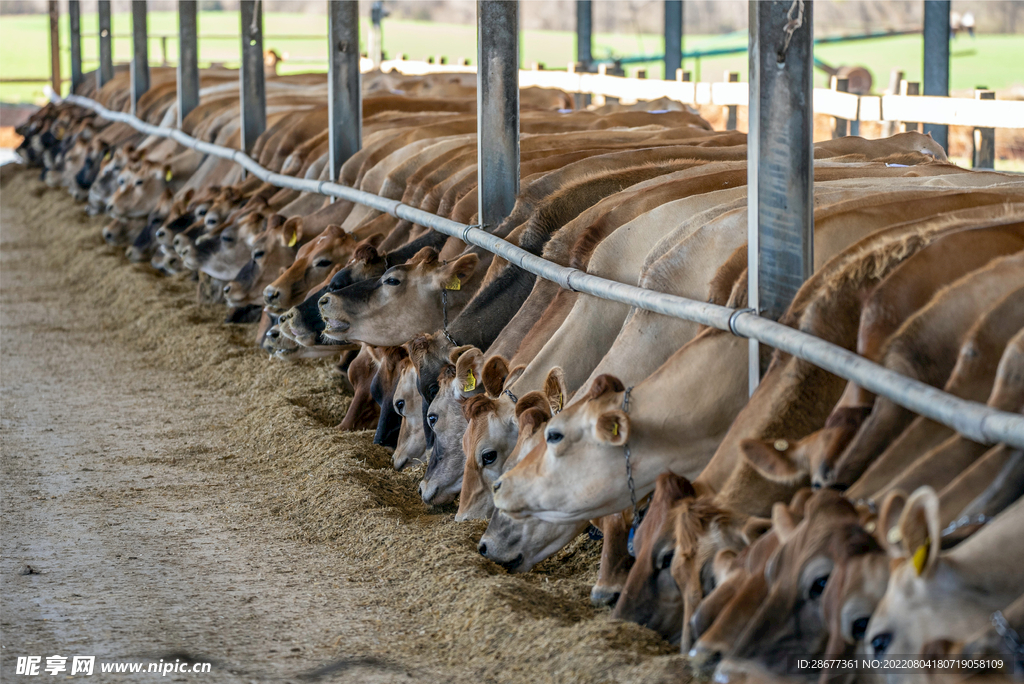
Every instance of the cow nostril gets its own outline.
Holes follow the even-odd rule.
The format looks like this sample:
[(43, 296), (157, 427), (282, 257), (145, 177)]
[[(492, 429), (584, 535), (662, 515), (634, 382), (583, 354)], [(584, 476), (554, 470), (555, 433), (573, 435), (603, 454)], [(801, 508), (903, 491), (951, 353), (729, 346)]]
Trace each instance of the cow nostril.
[(226, 294), (230, 293), (232, 288), (230, 284), (226, 284), (223, 288), (223, 292)]
[(480, 542), (478, 546), (478, 550), (481, 555), (486, 557), (487, 555), (487, 546), (485, 542)]
[(323, 307), (327, 306), (329, 302), (328, 295), (325, 295), (319, 299), (318, 302), (319, 307)]
[(500, 489), (502, 485), (502, 484), (501, 480), (499, 480), (494, 483), (492, 487), (492, 491), (493, 493), (497, 493)]
[(281, 333), (277, 330), (273, 330), (269, 332), (268, 332), (267, 336), (273, 339), (275, 339), (279, 338)]

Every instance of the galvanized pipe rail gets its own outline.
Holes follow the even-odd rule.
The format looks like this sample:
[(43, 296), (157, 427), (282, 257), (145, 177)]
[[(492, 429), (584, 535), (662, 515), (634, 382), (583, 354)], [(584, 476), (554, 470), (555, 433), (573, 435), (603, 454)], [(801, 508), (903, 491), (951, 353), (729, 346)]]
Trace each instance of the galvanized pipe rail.
[(1024, 448), (1024, 416), (996, 410), (979, 403), (961, 399), (919, 381), (905, 377), (843, 348), (800, 331), (745, 311), (688, 299), (597, 277), (580, 270), (561, 266), (530, 253), (474, 226), (465, 225), (377, 195), (327, 181), (308, 180), (271, 172), (240, 151), (198, 140), (178, 130), (148, 124), (129, 114), (109, 110), (91, 99), (72, 95), (66, 101), (95, 111), (108, 120), (126, 123), (146, 134), (172, 139), (188, 148), (235, 162), (263, 181), (277, 186), (351, 201), (435, 230), (491, 252), (524, 269), (568, 289), (702, 324), (758, 341), (812, 363), (833, 374), (856, 383), (871, 392), (885, 397), (914, 412), (946, 425), (972, 440), (986, 444), (1005, 443), (1016, 448)]

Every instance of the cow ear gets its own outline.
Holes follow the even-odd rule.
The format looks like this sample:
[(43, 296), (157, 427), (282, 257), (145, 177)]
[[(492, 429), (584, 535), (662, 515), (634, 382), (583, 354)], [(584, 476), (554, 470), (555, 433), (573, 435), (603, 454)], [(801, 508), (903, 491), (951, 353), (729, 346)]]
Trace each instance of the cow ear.
[(771, 515), (772, 527), (778, 537), (780, 544), (783, 544), (794, 535), (797, 523), (787, 505), (782, 502), (776, 502), (773, 506)]
[(439, 284), (445, 289), (450, 290), (460, 290), (462, 286), (473, 274), (479, 261), (479, 257), (475, 254), (471, 253), (462, 256), (438, 269)]
[(629, 430), (629, 417), (620, 410), (615, 409), (601, 414), (598, 418), (595, 425), (595, 435), (598, 440), (613, 446), (620, 446), (628, 442)]
[(525, 394), (518, 399), (515, 408), (515, 413), (518, 419), (527, 409), (535, 409), (548, 413), (548, 404), (547, 399), (542, 392), (535, 390)]
[(479, 393), (483, 391), (483, 386), (481, 381), (483, 360), (483, 354), (476, 347), (471, 347), (460, 355), (456, 363), (456, 388), (461, 395), (467, 396), (473, 393)]
[(522, 436), (532, 435), (549, 420), (548, 414), (542, 409), (531, 407), (521, 413), (518, 417), (519, 434)]
[(282, 229), (282, 240), (285, 245), (289, 247), (294, 247), (299, 243), (302, 233), (303, 218), (299, 216), (288, 218)]
[(908, 499), (901, 515), (899, 527), (905, 552), (904, 556), (908, 553), (918, 576), (927, 576), (932, 572), (941, 549), (941, 531), (938, 496), (931, 487), (926, 486), (918, 489)]
[(564, 374), (561, 368), (556, 366), (549, 371), (545, 380), (544, 387), (544, 393), (548, 401), (549, 409), (552, 415), (559, 413), (564, 407), (569, 398), (567, 389), (564, 378)]
[(772, 526), (772, 522), (771, 518), (751, 517), (743, 524), (741, 534), (748, 544), (752, 543), (762, 536), (766, 532), (770, 530)]
[(487, 394), (493, 397), (498, 397), (503, 390), (504, 384), (509, 372), (508, 361), (500, 355), (494, 355), (487, 359), (483, 367), (482, 374), (482, 383)]
[(195, 193), (194, 188), (189, 188), (185, 193), (182, 198), (186, 204), (191, 201)]
[(792, 453), (793, 447), (788, 441), (780, 439), (770, 443), (752, 439), (746, 439), (741, 442), (740, 447), (743, 454), (749, 464), (759, 473), (770, 481), (779, 483), (794, 484), (806, 475), (806, 469), (801, 467), (794, 458)]

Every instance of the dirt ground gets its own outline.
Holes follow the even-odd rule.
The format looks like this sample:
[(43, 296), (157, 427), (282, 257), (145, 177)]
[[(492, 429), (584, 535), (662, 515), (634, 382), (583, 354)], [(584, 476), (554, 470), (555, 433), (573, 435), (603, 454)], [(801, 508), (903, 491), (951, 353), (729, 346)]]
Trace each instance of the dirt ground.
[[(415, 488), (422, 471), (396, 473), (368, 432), (341, 433), (335, 429), (349, 402), (327, 363), (270, 364), (252, 345), (253, 327), (223, 325), (223, 310), (195, 305), (195, 285), (131, 266), (99, 238), (102, 220), (88, 219), (63, 191), (47, 189), (29, 172), (4, 168), (0, 199), (0, 466), (2, 470), (2, 558), (0, 562), (0, 679), (11, 681), (18, 656), (94, 655), (99, 662), (212, 662), (212, 675), (168, 674), (167, 680), (403, 682), (685, 682), (685, 661), (652, 632), (615, 621), (589, 605), (588, 592), (596, 574), (599, 545), (584, 536), (527, 575), (509, 575), (474, 552), (485, 523), (454, 523), (454, 505), (432, 510), (419, 501)], [(153, 677), (95, 674), (95, 682)]]

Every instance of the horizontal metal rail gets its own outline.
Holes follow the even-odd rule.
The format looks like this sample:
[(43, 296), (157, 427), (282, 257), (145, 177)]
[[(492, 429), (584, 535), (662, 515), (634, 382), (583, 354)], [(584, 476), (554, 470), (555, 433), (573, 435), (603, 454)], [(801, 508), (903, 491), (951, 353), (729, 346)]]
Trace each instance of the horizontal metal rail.
[(108, 120), (125, 123), (146, 134), (171, 139), (188, 148), (235, 162), (260, 179), (275, 186), (348, 200), (437, 231), (484, 249), (529, 272), (556, 283), (565, 288), (662, 314), (695, 322), (758, 341), (804, 360), (932, 420), (947, 425), (971, 440), (985, 444), (1005, 443), (1016, 448), (1024, 448), (1024, 416), (997, 410), (980, 403), (965, 400), (881, 366), (841, 347), (749, 312), (675, 296), (598, 277), (577, 269), (564, 267), (532, 254), (477, 227), (465, 225), (377, 195), (327, 181), (302, 179), (268, 171), (241, 151), (198, 140), (178, 130), (148, 124), (129, 114), (109, 110), (93, 100), (79, 96), (69, 96), (65, 101), (94, 110)]

